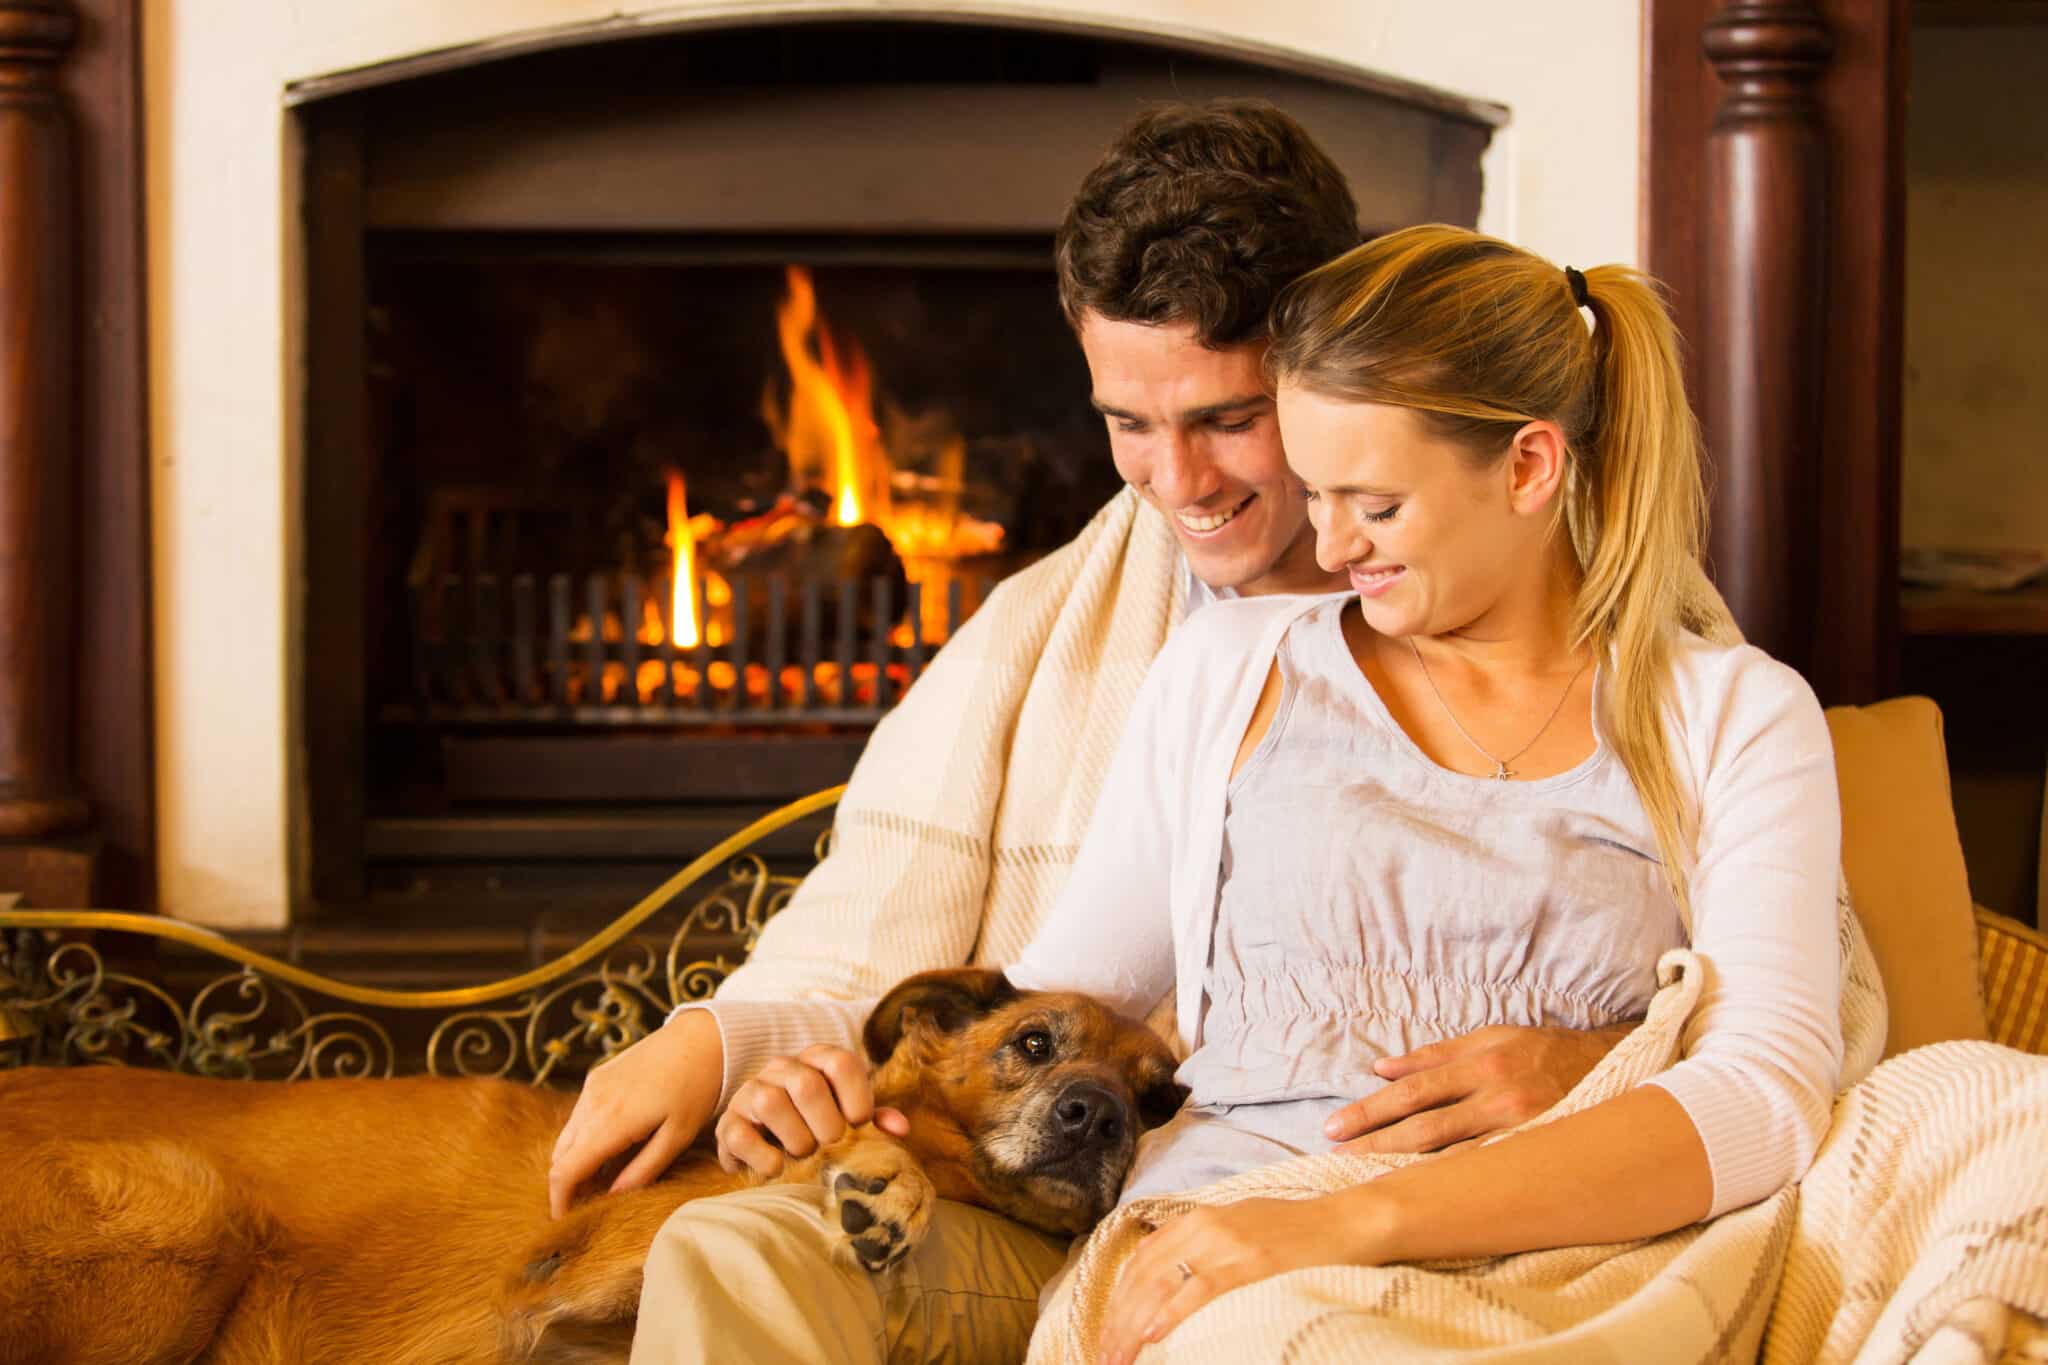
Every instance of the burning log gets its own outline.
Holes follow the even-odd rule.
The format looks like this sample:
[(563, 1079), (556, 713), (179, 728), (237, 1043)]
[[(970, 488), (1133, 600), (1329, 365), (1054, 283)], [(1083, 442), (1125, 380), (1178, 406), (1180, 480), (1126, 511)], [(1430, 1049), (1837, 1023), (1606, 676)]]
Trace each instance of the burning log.
[(759, 629), (768, 609), (765, 581), (779, 577), (783, 584), (785, 619), (794, 619), (798, 586), (805, 581), (838, 582), (850, 580), (862, 585), (859, 611), (863, 631), (887, 630), (894, 621), (873, 621), (867, 585), (880, 576), (890, 582), (889, 600), (899, 608), (908, 600), (905, 570), (887, 535), (871, 524), (839, 526), (802, 499), (784, 498), (766, 513), (734, 524), (699, 545), (703, 567), (729, 580), (742, 576), (761, 581), (765, 589), (749, 601), (749, 626)]

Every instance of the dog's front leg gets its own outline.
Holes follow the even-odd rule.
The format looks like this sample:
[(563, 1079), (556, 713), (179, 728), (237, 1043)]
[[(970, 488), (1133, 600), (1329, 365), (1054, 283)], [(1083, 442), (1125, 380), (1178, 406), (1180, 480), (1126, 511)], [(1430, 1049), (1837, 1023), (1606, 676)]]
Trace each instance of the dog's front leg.
[(923, 1240), (938, 1194), (915, 1156), (892, 1137), (865, 1123), (806, 1159), (792, 1163), (781, 1178), (795, 1181), (815, 1180), (826, 1188), (829, 1216), (835, 1218), (844, 1234), (846, 1246), (864, 1268), (876, 1273), (893, 1266)]

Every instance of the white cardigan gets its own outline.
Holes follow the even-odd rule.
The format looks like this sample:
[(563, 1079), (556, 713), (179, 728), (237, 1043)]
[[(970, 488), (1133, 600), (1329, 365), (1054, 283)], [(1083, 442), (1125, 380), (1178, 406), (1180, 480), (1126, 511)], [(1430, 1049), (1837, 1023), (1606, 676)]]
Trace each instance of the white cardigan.
[[(1717, 646), (1685, 634), (1674, 652), (1670, 739), (1683, 790), (1697, 804), (1698, 830), (1689, 880), (1691, 945), (1709, 969), (1705, 997), (1685, 1040), (1686, 1059), (1655, 1080), (1678, 1099), (1700, 1132), (1714, 1172), (1714, 1215), (1762, 1199), (1805, 1172), (1824, 1132), (1842, 1066), (1836, 888), (1840, 857), (1840, 821), (1831, 744), (1821, 708), (1803, 679), (1752, 646)], [(1263, 597), (1221, 602), (1189, 618), (1168, 642), (1141, 688), (1070, 878), (1033, 942), (1006, 974), (1019, 988), (1077, 990), (1138, 1018), (1173, 990), (1178, 1031), (1191, 1048), (1200, 1040), (1204, 977), (1215, 919), (1225, 801), (1231, 768), (1281, 638), (1292, 622), (1323, 598)]]
[[(1835, 895), (1840, 858), (1840, 820), (1831, 743), (1818, 702), (1801, 677), (1751, 646), (1718, 646), (1686, 633), (1674, 651), (1670, 737), (1682, 787), (1697, 805), (1697, 836), (1689, 878), (1691, 946), (1709, 968), (1705, 997), (1686, 1033), (1686, 1060), (1654, 1080), (1679, 1100), (1701, 1134), (1714, 1176), (1714, 1215), (1760, 1200), (1805, 1172), (1824, 1132), (1841, 1069), (1840, 972)], [(1139, 1019), (1173, 991), (1178, 1032), (1190, 1049), (1199, 1040), (1204, 977), (1215, 913), (1226, 790), (1235, 755), (1285, 629), (1323, 597), (1259, 597), (1218, 602), (1186, 618), (1156, 658), (1135, 699), (1070, 875), (1033, 940), (1005, 973), (1019, 988), (1079, 991)], [(767, 1058), (739, 1043), (800, 1012), (808, 1040), (859, 1049), (861, 1027), (874, 1002), (717, 1000), (702, 1006), (718, 1017), (728, 1050), (724, 1099)]]

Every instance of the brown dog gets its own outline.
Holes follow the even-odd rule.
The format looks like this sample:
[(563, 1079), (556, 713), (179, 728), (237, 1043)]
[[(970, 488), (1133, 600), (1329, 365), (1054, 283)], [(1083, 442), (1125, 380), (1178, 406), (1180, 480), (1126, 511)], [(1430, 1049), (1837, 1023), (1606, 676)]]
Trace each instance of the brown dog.
[[(504, 1082), (420, 1079), (248, 1083), (106, 1068), (0, 1071), (0, 1362), (426, 1362), (624, 1359), (638, 1302), (641, 1263), (657, 1229), (681, 1202), (748, 1184), (694, 1151), (649, 1189), (588, 1199), (557, 1223), (547, 1217), (546, 1178), (552, 1144), (574, 1101), (568, 1094)], [(865, 1026), (876, 1100), (908, 1115), (911, 1134), (900, 1141), (866, 1125), (787, 1169), (781, 1179), (822, 1182), (849, 1251), (871, 1270), (885, 1271), (918, 1243), (937, 1197), (973, 1202), (1058, 1234), (1082, 1232), (1113, 1205), (1142, 1127), (1164, 1121), (1184, 1099), (1170, 1054), (1152, 1033), (1078, 996), (1017, 993), (996, 971), (960, 970), (913, 976), (880, 1003)]]

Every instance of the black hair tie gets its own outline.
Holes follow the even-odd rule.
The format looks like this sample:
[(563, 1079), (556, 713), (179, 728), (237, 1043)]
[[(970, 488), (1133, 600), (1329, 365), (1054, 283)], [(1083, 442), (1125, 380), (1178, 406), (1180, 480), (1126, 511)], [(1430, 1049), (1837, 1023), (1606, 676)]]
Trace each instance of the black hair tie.
[(1588, 291), (1585, 276), (1575, 268), (1567, 266), (1563, 270), (1576, 307), (1583, 308), (1588, 307)]

